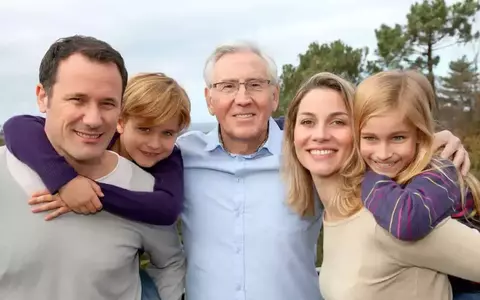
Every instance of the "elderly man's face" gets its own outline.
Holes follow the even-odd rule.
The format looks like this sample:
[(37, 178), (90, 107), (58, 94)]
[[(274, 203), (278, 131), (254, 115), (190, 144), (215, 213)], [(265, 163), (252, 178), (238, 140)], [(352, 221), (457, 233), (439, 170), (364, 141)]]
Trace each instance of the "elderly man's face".
[(278, 106), (278, 97), (279, 91), (278, 87), (270, 82), (267, 63), (259, 56), (251, 52), (239, 52), (225, 55), (216, 62), (213, 72), (212, 81), (213, 86), (206, 89), (205, 95), (210, 113), (216, 116), (221, 128), (223, 134), (234, 140), (243, 141), (247, 142), (260, 137), (267, 129), (269, 119)]

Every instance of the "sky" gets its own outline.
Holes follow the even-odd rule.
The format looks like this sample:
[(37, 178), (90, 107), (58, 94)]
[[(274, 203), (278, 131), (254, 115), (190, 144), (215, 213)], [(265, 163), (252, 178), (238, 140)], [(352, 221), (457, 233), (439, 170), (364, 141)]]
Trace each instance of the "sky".
[[(90, 35), (107, 41), (123, 55), (130, 75), (141, 72), (162, 72), (176, 79), (187, 91), (192, 102), (192, 122), (208, 122), (214, 120), (208, 113), (203, 96), (204, 84), (202, 74), (205, 60), (220, 43), (238, 40), (252, 40), (263, 48), (276, 62), (280, 71), (282, 65), (289, 63), (297, 65), (299, 53), (303, 53), (311, 42), (327, 43), (339, 39), (352, 46), (375, 48), (376, 40), (373, 31), (383, 23), (390, 25), (397, 23), (404, 24), (410, 6), (415, 0), (384, 1), (380, 0), (245, 0), (239, 1), (211, 0), (178, 0), (174, 1), (156, 0), (100, 0), (0, 0), (0, 81), (1, 85), (0, 108), (0, 124), (12, 116), (18, 114), (39, 114), (35, 98), (35, 86), (38, 80), (38, 68), (41, 60), (48, 47), (58, 38), (75, 34)], [(445, 49), (441, 51), (442, 60), (437, 71), (444, 74), (448, 68), (448, 62), (464, 54), (472, 55), (473, 47), (458, 46)], [(474, 27), (480, 28), (478, 19)]]

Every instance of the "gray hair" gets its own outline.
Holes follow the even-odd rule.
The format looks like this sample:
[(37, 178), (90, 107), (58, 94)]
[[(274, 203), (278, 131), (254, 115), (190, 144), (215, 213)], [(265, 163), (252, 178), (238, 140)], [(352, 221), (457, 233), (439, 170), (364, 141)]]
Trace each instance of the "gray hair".
[(278, 84), (277, 66), (272, 58), (259, 48), (255, 43), (248, 41), (237, 41), (239, 42), (228, 43), (218, 46), (208, 58), (205, 64), (203, 76), (207, 86), (210, 86), (212, 83), (213, 70), (216, 62), (222, 57), (227, 54), (231, 54), (241, 52), (251, 52), (257, 55), (263, 59), (267, 65), (268, 74), (269, 78), (273, 84)]

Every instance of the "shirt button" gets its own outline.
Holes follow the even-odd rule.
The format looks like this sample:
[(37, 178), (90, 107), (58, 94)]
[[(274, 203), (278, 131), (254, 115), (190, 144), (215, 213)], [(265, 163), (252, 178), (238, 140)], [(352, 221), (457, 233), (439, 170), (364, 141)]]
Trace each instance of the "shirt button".
[(239, 291), (241, 290), (241, 286), (239, 283), (236, 288), (238, 292)]
[(241, 250), (240, 247), (237, 247), (236, 252), (237, 254), (240, 253)]

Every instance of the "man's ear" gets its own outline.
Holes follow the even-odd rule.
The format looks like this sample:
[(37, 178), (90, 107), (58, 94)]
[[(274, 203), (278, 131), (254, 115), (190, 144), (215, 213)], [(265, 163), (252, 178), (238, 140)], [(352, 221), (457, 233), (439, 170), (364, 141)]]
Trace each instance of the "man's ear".
[(273, 107), (272, 107), (274, 112), (278, 110), (279, 105), (280, 86), (276, 85), (274, 89), (272, 97), (273, 97)]
[(212, 99), (210, 95), (211, 92), (209, 88), (207, 87), (205, 87), (204, 92), (204, 94), (207, 106), (209, 113), (213, 116), (215, 114), (214, 107), (212, 101)]
[(44, 88), (42, 84), (37, 84), (36, 89), (37, 104), (41, 113), (46, 113), (47, 109), (49, 106), (49, 100), (47, 91)]
[(117, 131), (119, 134), (123, 134), (124, 132), (124, 128), (126, 121), (125, 123), (124, 119), (120, 118), (117, 123)]

